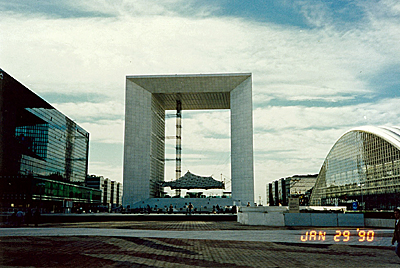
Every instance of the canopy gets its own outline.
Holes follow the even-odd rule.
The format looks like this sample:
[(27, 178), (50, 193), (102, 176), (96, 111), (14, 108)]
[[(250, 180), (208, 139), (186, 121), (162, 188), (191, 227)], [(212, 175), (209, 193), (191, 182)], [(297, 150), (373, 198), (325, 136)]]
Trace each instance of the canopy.
[(225, 189), (225, 187), (224, 183), (216, 180), (211, 177), (204, 177), (192, 174), (189, 170), (185, 175), (176, 180), (167, 182), (163, 182), (162, 185), (164, 187), (169, 187), (172, 189)]

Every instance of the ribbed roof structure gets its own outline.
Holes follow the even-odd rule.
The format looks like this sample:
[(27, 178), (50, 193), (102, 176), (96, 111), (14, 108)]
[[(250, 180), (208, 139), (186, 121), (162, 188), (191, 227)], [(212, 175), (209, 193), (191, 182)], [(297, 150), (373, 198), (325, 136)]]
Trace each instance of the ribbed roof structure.
[(169, 187), (172, 189), (223, 189), (225, 188), (224, 183), (216, 180), (211, 177), (204, 177), (193, 174), (189, 171), (185, 174), (185, 175), (176, 180), (167, 182), (163, 182), (162, 186), (165, 187)]
[(383, 126), (379, 127), (371, 126), (364, 126), (360, 127), (357, 127), (350, 130), (344, 133), (338, 140), (338, 141), (345, 135), (350, 132), (355, 131), (359, 131), (373, 134), (385, 140), (400, 150), (400, 127), (391, 127)]
[(333, 145), (324, 161), (319, 173), (310, 201), (311, 205), (324, 205), (345, 204), (353, 202), (359, 202), (361, 207), (365, 209), (377, 208), (384, 209), (391, 209), (395, 206), (399, 206), (397, 194), (400, 189), (400, 127), (394, 127), (382, 126), (378, 127), (372, 126), (363, 126), (351, 129), (343, 134)]

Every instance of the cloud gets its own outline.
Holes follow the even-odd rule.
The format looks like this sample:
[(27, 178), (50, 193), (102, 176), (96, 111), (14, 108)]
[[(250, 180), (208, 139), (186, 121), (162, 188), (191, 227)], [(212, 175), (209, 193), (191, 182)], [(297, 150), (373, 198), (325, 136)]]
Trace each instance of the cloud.
[(333, 129), (364, 125), (396, 124), (398, 118), (400, 114), (395, 107), (400, 105), (400, 98), (392, 98), (390, 99), (383, 99), (377, 102), (365, 103), (350, 106), (336, 107), (316, 107), (294, 106), (268, 106), (264, 108), (257, 108), (254, 112), (254, 124), (255, 132), (271, 131), (275, 133), (291, 129), (299, 131), (314, 129)]
[[(229, 110), (217, 110), (213, 111), (208, 110), (204, 111), (182, 111), (182, 145), (185, 150), (193, 151), (201, 153), (211, 152), (215, 153), (220, 152), (230, 152), (230, 115)], [(176, 135), (175, 118), (171, 118), (166, 121), (166, 136), (174, 137)], [(175, 147), (175, 139), (167, 139), (165, 143)]]
[(56, 18), (69, 18), (92, 17), (106, 17), (110, 16), (109, 12), (96, 12), (88, 10), (82, 9), (81, 1), (68, 1), (56, 2), (49, 0), (23, 1), (24, 0), (15, 0), (11, 2), (9, 1), (0, 1), (0, 11), (5, 11), (9, 13), (31, 17)]
[(105, 101), (100, 103), (82, 102), (74, 103), (70, 102), (62, 103), (52, 103), (53, 106), (60, 111), (65, 114), (81, 123), (89, 122), (98, 119), (102, 120), (107, 119), (123, 119), (125, 110), (124, 109), (124, 104), (116, 101)]
[[(253, 76), (255, 169), (258, 193), (266, 191), (261, 185), (271, 180), (306, 172), (318, 172), (324, 158), (335, 141), (345, 130), (362, 125), (394, 125), (398, 120), (399, 98), (382, 98), (380, 73), (400, 64), (400, 7), (397, 1), (356, 1), (348, 3), (301, 1), (290, 4), (290, 12), (297, 14), (297, 23), (287, 24), (272, 20), (253, 19), (242, 12), (232, 13), (221, 2), (189, 1), (67, 1), (57, 7), (66, 7), (68, 14), (51, 15), (51, 7), (57, 4), (41, 0), (34, 13), (30, 15), (10, 3), (0, 2), (0, 59), (3, 69), (36, 93), (46, 96), (55, 93), (61, 96), (53, 105), (90, 132), (92, 141), (120, 146), (123, 141), (125, 76), (132, 74), (216, 73), (229, 72), (251, 72)], [(230, 154), (229, 111), (201, 111), (184, 115), (182, 142), (188, 157), (201, 154), (203, 161), (189, 163), (194, 173), (207, 175), (210, 169), (228, 173), (230, 166), (205, 163), (205, 159), (225, 158), (216, 153)], [(100, 160), (90, 164), (90, 171), (100, 174), (107, 171)], [(167, 135), (174, 135), (174, 119), (171, 126), (167, 126)], [(398, 73), (392, 72), (391, 81), (399, 80)], [(397, 84), (391, 85), (393, 93)], [(115, 171), (119, 167), (109, 167)]]
[[(260, 99), (282, 98), (296, 101), (305, 99), (324, 100), (329, 102), (341, 100), (346, 93), (347, 100), (361, 94), (371, 95), (372, 91), (367, 84), (367, 76), (394, 59), (393, 54), (400, 55), (396, 45), (399, 37), (383, 28), (395, 29), (397, 25), (390, 21), (378, 27), (367, 24), (360, 28), (342, 30), (327, 25), (323, 28), (302, 30), (297, 27), (283, 27), (268, 23), (262, 24), (231, 18), (219, 17), (187, 17), (166, 11), (168, 4), (151, 6), (146, 13), (144, 7), (137, 3), (132, 7), (137, 13), (128, 12), (130, 4), (122, 2), (122, 8), (113, 7), (112, 9), (127, 10), (125, 15), (121, 15), (117, 18), (82, 18), (70, 20), (32, 18), (28, 19), (7, 16), (4, 29), (10, 29), (1, 45), (5, 51), (6, 62), (14, 63), (12, 58), (17, 58), (17, 54), (24, 55), (28, 60), (23, 71), (18, 65), (10, 67), (29, 85), (33, 83), (41, 86), (34, 88), (38, 92), (54, 91), (54, 89), (72, 94), (83, 91), (90, 92), (100, 92), (109, 96), (121, 98), (124, 86), (124, 75), (129, 74), (239, 72), (253, 72), (254, 91), (257, 96), (256, 105)], [(96, 9), (109, 9), (109, 1), (96, 5)], [(383, 34), (390, 34), (391, 38), (384, 38)], [(15, 30), (16, 21), (20, 26)]]
[(90, 133), (90, 141), (93, 142), (104, 143), (119, 144), (123, 143), (124, 124), (124, 120), (98, 120), (100, 121), (90, 122), (79, 124), (86, 130)]
[(89, 165), (89, 169), (88, 172), (90, 175), (94, 175), (103, 176), (104, 178), (108, 178), (114, 181), (122, 182), (122, 177), (123, 169), (122, 165), (112, 165), (106, 162), (99, 162), (91, 161)]

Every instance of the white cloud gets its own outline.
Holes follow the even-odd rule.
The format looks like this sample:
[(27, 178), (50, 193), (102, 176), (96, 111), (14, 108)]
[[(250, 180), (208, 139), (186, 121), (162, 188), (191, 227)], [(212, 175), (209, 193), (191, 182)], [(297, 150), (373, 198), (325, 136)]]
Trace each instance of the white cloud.
[[(182, 145), (184, 149), (203, 153), (216, 152), (230, 152), (230, 115), (229, 110), (207, 111), (199, 112), (182, 111)], [(175, 136), (176, 129), (175, 128), (175, 118), (167, 119), (166, 126), (166, 136)], [(166, 144), (174, 144), (176, 140), (172, 139), (173, 140), (166, 140)]]
[(386, 99), (373, 103), (365, 103), (356, 105), (339, 107), (316, 107), (294, 106), (268, 106), (264, 108), (257, 108), (254, 112), (254, 127), (256, 132), (261, 131), (273, 131), (273, 133), (280, 132), (291, 129), (296, 131), (326, 129), (349, 128), (364, 125), (371, 125), (396, 124), (400, 113), (396, 108), (400, 103), (400, 98), (394, 98), (392, 99)]
[[(55, 19), (31, 16), (25, 17), (9, 13), (1, 13), (0, 60), (5, 71), (37, 93), (55, 92), (74, 95), (84, 92), (108, 96), (106, 101), (99, 103), (74, 103), (67, 100), (53, 105), (73, 119), (90, 132), (92, 141), (119, 144), (123, 142), (123, 112), (125, 74), (152, 74), (246, 72), (253, 72), (253, 99), (258, 108), (254, 112), (255, 173), (258, 185), (270, 180), (305, 172), (318, 172), (324, 158), (335, 141), (347, 129), (361, 125), (394, 125), (398, 120), (399, 99), (387, 99), (376, 102), (375, 98), (380, 90), (369, 85), (369, 79), (387, 66), (400, 64), (400, 49), (399, 4), (395, 1), (379, 1), (358, 2), (365, 10), (367, 15), (361, 24), (346, 28), (337, 27), (330, 11), (323, 5), (303, 6), (302, 11), (310, 23), (316, 27), (312, 29), (251, 22), (242, 19), (208, 16), (213, 9), (207, 6), (200, 10), (183, 10), (188, 1), (148, 1), (144, 2), (76, 1), (72, 3), (85, 9), (111, 14), (112, 17)], [(229, 112), (196, 113), (184, 119), (183, 124), (183, 146), (199, 155), (230, 152), (229, 129)], [(288, 101), (318, 100), (330, 102), (356, 100), (361, 96), (370, 99), (371, 103), (339, 107), (312, 107), (296, 106), (278, 107), (268, 106), (271, 99), (278, 98)], [(207, 175), (210, 169), (222, 169), (227, 174), (226, 167), (211, 166), (198, 161), (193, 168), (195, 173)], [(107, 167), (115, 171), (122, 167), (108, 167), (102, 163), (90, 163), (90, 170), (97, 174), (106, 174)], [(174, 135), (174, 124), (167, 129), (167, 135)], [(256, 187), (264, 193), (264, 187)]]
[(124, 118), (124, 104), (114, 101), (104, 101), (106, 102), (96, 103), (86, 102), (74, 103), (70, 102), (64, 103), (51, 103), (54, 107), (63, 113), (76, 120), (79, 120), (79, 124), (85, 122), (89, 122), (99, 118), (101, 119), (112, 118)]
[(119, 144), (123, 143), (124, 124), (124, 120), (101, 120), (91, 123), (85, 123), (79, 124), (90, 133), (90, 141), (93, 142), (108, 143), (115, 144)]
[(104, 162), (95, 162), (91, 161), (89, 164), (89, 168), (88, 173), (100, 176), (111, 179), (113, 181), (123, 182), (123, 178), (122, 173), (123, 175), (123, 169), (122, 165), (112, 165), (108, 163)]

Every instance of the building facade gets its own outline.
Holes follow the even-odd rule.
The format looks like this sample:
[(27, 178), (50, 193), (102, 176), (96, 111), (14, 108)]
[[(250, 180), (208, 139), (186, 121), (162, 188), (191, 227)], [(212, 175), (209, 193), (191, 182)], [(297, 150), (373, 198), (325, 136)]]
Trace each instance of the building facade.
[(116, 206), (118, 207), (122, 205), (122, 199), (123, 191), (123, 187), (122, 183), (118, 182), (116, 188)]
[(72, 210), (71, 204), (81, 206), (100, 202), (100, 193), (84, 186), (88, 165), (89, 133), (5, 72), (0, 69), (0, 195), (1, 207), (31, 207), (40, 205), (48, 210), (61, 212), (66, 208)]
[(102, 205), (104, 202), (104, 185), (105, 187), (104, 180), (105, 180), (103, 176), (89, 175), (88, 175), (86, 179), (86, 186), (90, 188), (96, 189), (101, 191), (101, 195), (100, 202)]
[(378, 127), (369, 126), (352, 129), (343, 134), (335, 143), (328, 154), (319, 172), (316, 184), (311, 197), (311, 205), (346, 205), (350, 209), (392, 209), (400, 205), (400, 128), (396, 127)]
[(97, 210), (105, 212), (103, 211), (109, 212), (116, 208), (120, 207), (122, 204), (122, 183), (111, 180), (102, 176), (92, 175), (88, 175), (86, 179), (86, 186), (92, 188), (97, 189), (101, 191), (101, 205)]
[(267, 203), (271, 206), (280, 206), (278, 205), (286, 206), (288, 205), (289, 199), (294, 197), (299, 198), (299, 204), (303, 206), (308, 206), (312, 190), (315, 185), (318, 174), (308, 174), (306, 175), (294, 175), (290, 177), (282, 178), (278, 180), (272, 182), (267, 185), (266, 193), (267, 195)]
[(126, 76), (126, 97), (123, 182), (124, 186), (123, 204), (132, 206), (136, 202), (150, 198), (162, 197), (163, 190), (161, 186), (164, 179), (165, 151), (165, 110), (176, 110), (179, 102), (180, 110), (226, 109), (230, 109), (231, 113), (231, 177), (232, 199), (243, 204), (254, 204), (253, 131), (252, 120), (252, 74), (240, 74), (182, 75)]

